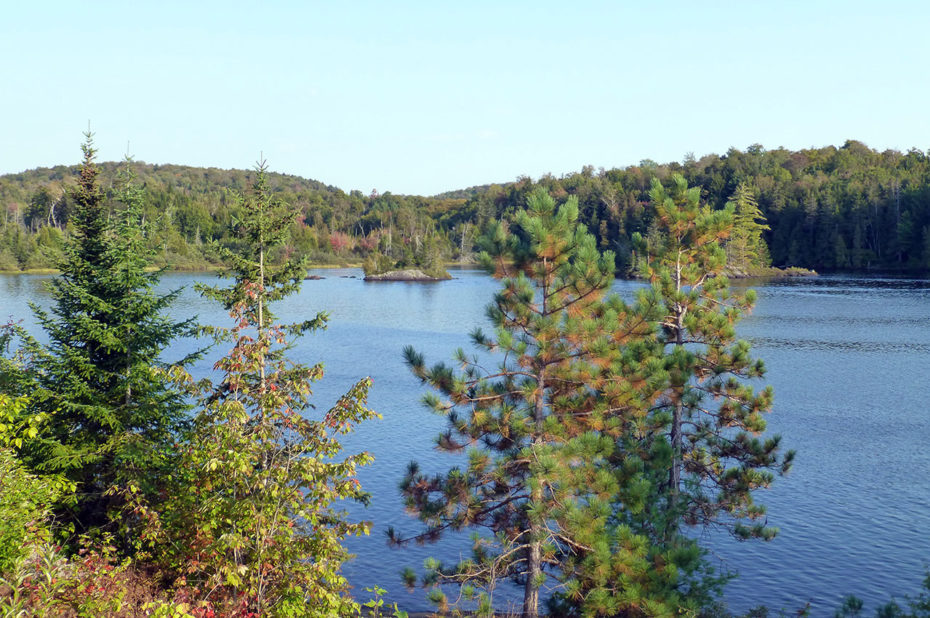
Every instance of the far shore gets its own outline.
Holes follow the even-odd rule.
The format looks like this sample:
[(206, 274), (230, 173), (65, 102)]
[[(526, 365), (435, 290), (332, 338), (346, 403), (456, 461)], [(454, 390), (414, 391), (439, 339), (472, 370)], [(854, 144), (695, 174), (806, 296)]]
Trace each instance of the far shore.
[[(164, 269), (165, 272), (174, 273), (210, 273), (222, 271), (226, 267), (214, 265), (203, 265), (195, 268), (183, 267), (174, 267), (168, 266), (164, 267), (152, 266), (146, 268), (146, 271), (153, 272)], [(50, 268), (33, 268), (35, 269), (15, 270), (6, 270), (0, 269), (0, 275), (57, 275), (61, 273), (58, 269)], [(348, 263), (314, 264), (309, 264), (308, 269), (329, 269), (352, 268), (362, 268), (362, 262), (350, 262)]]
[[(749, 271), (732, 271), (727, 272), (729, 279), (762, 279), (808, 277), (815, 277), (821, 274), (814, 270), (797, 267), (780, 268), (776, 267), (756, 268)], [(850, 274), (926, 277), (927, 273), (923, 271), (895, 270), (847, 270), (835, 272)], [(335, 263), (312, 263), (308, 265), (308, 270), (330, 270), (350, 268), (362, 269), (362, 261), (347, 261)], [(214, 273), (222, 271), (224, 267), (213, 265), (204, 265), (196, 268), (164, 266), (165, 273)], [(51, 268), (36, 268), (23, 270), (0, 270), (0, 275), (54, 275), (61, 274), (59, 270)], [(445, 268), (453, 270), (481, 268), (477, 262), (445, 262)], [(637, 275), (618, 275), (617, 279), (640, 279)], [(163, 268), (152, 266), (146, 270), (153, 272)]]

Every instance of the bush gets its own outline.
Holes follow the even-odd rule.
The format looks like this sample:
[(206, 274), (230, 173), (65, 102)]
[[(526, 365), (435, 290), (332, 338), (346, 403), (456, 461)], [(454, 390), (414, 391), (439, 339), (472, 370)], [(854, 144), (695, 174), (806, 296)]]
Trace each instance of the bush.
[(4, 271), (11, 272), (18, 272), (20, 269), (20, 265), (15, 256), (8, 247), (3, 247), (0, 251), (0, 272)]
[(69, 558), (59, 548), (47, 542), (36, 542), (29, 547), (28, 557), (17, 564), (15, 569), (0, 579), (0, 616), (72, 616), (92, 618), (103, 616), (116, 618), (142, 616), (169, 618), (212, 618), (216, 616), (244, 617), (249, 615), (235, 598), (219, 594), (219, 604), (204, 600), (202, 591), (188, 587), (182, 580), (176, 587), (166, 588), (160, 580), (156, 571), (131, 561), (118, 562), (114, 556), (115, 549), (103, 538)]
[(394, 269), (395, 265), (393, 260), (389, 257), (380, 253), (374, 253), (365, 259), (363, 266), (363, 271), (366, 276), (381, 274)]
[(57, 491), (51, 482), (26, 472), (11, 451), (7, 449), (0, 449), (0, 574), (6, 574), (14, 570), (21, 561), (26, 558), (27, 548), (37, 541), (46, 538), (48, 534), (49, 505), (57, 498)]

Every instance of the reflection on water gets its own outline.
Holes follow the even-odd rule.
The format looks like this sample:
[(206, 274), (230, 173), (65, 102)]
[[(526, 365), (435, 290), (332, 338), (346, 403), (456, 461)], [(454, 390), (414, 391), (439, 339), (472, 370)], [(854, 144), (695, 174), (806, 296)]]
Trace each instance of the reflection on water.
[[(782, 435), (785, 446), (798, 450), (796, 468), (757, 498), (768, 507), (769, 523), (782, 529), (775, 541), (741, 543), (709, 531), (704, 536), (725, 568), (738, 570), (741, 576), (728, 586), (727, 599), (735, 610), (763, 604), (793, 612), (811, 601), (814, 615), (830, 615), (845, 593), (856, 593), (872, 608), (894, 596), (917, 593), (926, 561), (930, 561), (930, 449), (930, 413), (926, 404), (930, 373), (930, 282), (923, 280), (836, 276), (751, 283), (759, 293), (757, 306), (738, 328), (770, 370), (765, 381), (775, 386), (776, 400), (769, 427)], [(387, 549), (383, 532), (391, 524), (408, 533), (418, 530), (416, 522), (406, 516), (396, 487), (409, 460), (418, 459), (425, 470), (440, 470), (459, 462), (431, 448), (444, 420), (426, 411), (419, 402), (424, 390), (403, 365), (400, 349), (408, 343), (423, 351), (428, 362), (449, 360), (455, 348), (469, 348), (468, 333), (476, 326), (487, 326), (483, 310), (497, 286), (494, 281), (474, 271), (454, 270), (455, 279), (437, 284), (389, 283), (366, 284), (355, 269), (318, 270), (325, 279), (306, 282), (300, 294), (282, 303), (276, 313), (284, 320), (304, 319), (321, 310), (329, 312), (330, 329), (302, 340), (293, 352), (304, 362), (324, 361), (327, 376), (316, 385), (314, 399), (322, 410), (365, 374), (374, 379), (370, 403), (384, 418), (364, 425), (347, 440), (348, 451), (371, 450), (377, 461), (360, 475), (374, 499), (368, 510), (351, 506), (353, 514), (376, 522), (371, 536), (349, 542), (357, 557), (345, 570), (358, 591), (378, 583), (389, 590), (388, 598), (414, 610), (429, 607), (421, 593), (405, 593), (398, 573), (405, 566), (417, 567), (431, 554), (453, 561), (468, 550), (467, 534), (435, 546)], [(30, 319), (26, 301), (47, 303), (40, 276), (0, 276), (0, 315)], [(211, 275), (170, 274), (163, 277), (163, 289), (186, 287), (173, 311), (178, 318), (198, 314), (202, 323), (228, 321), (221, 309), (192, 292), (194, 280), (211, 280)], [(640, 283), (620, 281), (614, 289), (630, 298)], [(221, 350), (215, 350), (194, 369), (205, 375)], [(176, 358), (195, 348), (197, 342), (179, 342), (170, 357)]]

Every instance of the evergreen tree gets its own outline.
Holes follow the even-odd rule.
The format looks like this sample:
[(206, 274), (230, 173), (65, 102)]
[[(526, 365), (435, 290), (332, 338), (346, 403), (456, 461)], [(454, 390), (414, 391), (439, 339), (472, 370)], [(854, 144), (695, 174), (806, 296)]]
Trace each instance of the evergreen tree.
[(268, 254), (285, 243), (294, 212), (285, 204), (275, 201), (268, 187), (265, 164), (258, 165), (255, 185), (240, 205), (239, 234), (243, 245), (238, 253), (219, 247), (235, 281), (228, 288), (200, 286), (201, 293), (224, 304), (235, 322), (231, 328), (209, 327), (208, 331), (221, 341), (232, 341), (233, 349), (215, 365), (223, 374), (221, 381), (205, 389), (192, 434), (173, 480), (173, 494), (163, 518), (167, 531), (164, 555), (172, 558), (172, 568), (211, 591), (215, 601), (222, 602), (224, 591), (235, 599), (237, 609), (261, 615), (341, 616), (357, 613), (358, 605), (349, 597), (347, 581), (339, 574), (342, 563), (350, 556), (340, 542), (348, 535), (367, 533), (368, 523), (349, 523), (335, 504), (343, 498), (367, 499), (354, 475), (357, 467), (372, 461), (367, 452), (338, 459), (341, 449), (338, 436), (351, 430), (355, 423), (377, 415), (364, 406), (371, 379), (361, 379), (321, 419), (306, 418), (312, 383), (323, 376), (322, 365), (307, 366), (291, 362), (286, 355), (296, 336), (325, 327), (326, 313), (296, 324), (279, 324), (268, 305), (298, 291), (306, 270), (304, 263), (291, 260), (272, 266)]
[(752, 188), (747, 182), (742, 182), (737, 187), (732, 197), (727, 203), (734, 211), (732, 231), (727, 245), (728, 257), (728, 265), (745, 272), (755, 268), (769, 265), (767, 248), (762, 237), (763, 231), (770, 229), (759, 207)]
[(771, 409), (773, 394), (771, 386), (756, 392), (746, 381), (764, 376), (764, 364), (750, 357), (749, 344), (736, 338), (734, 327), (742, 315), (751, 309), (755, 296), (751, 291), (744, 295), (730, 294), (724, 271), (726, 256), (719, 243), (730, 235), (733, 223), (733, 208), (715, 212), (700, 203), (699, 188), (688, 188), (685, 178), (675, 174), (668, 189), (655, 179), (650, 194), (657, 222), (664, 234), (664, 244), (651, 246), (644, 273), (664, 302), (666, 314), (661, 321), (660, 344), (664, 347), (669, 379), (668, 386), (655, 405), (659, 418), (667, 427), (667, 441), (671, 448), (671, 460), (663, 490), (669, 515), (664, 535), (668, 540), (677, 536), (682, 525), (718, 525), (730, 527), (740, 538), (772, 538), (777, 531), (764, 524), (764, 508), (753, 501), (753, 490), (769, 486), (775, 474), (788, 471), (794, 452), (780, 453), (780, 436), (758, 438), (766, 429), (764, 414)]
[[(560, 564), (564, 586), (549, 602), (552, 616), (660, 616), (695, 613), (712, 604), (726, 578), (715, 575), (703, 549), (690, 536), (671, 532), (676, 515), (663, 506), (673, 454), (665, 434), (669, 419), (654, 408), (667, 390), (670, 375), (655, 325), (661, 318), (661, 301), (656, 289), (645, 289), (632, 307), (611, 296), (598, 309), (609, 329), (590, 348), (587, 366), (579, 365), (586, 388), (571, 400), (574, 414), (589, 420), (588, 431), (559, 448), (560, 474), (567, 495), (561, 495), (551, 514), (569, 542)], [(611, 336), (610, 324), (617, 325), (616, 334), (627, 333), (624, 337)]]
[(148, 272), (141, 217), (143, 195), (128, 171), (116, 193), (122, 207), (110, 215), (98, 180), (92, 136), (89, 132), (82, 147), (84, 158), (77, 187), (72, 190), (72, 233), (59, 268), (62, 274), (50, 283), (51, 312), (32, 306), (40, 325), (48, 335), (49, 344), (41, 344), (22, 329), (16, 329), (22, 343), (16, 358), (4, 361), (5, 387), (15, 394), (30, 394), (29, 414), (43, 417), (39, 433), (21, 447), (20, 458), (35, 471), (62, 474), (78, 485), (76, 501), (65, 517), (81, 531), (106, 523), (126, 498), (142, 489), (145, 497), (152, 497), (165, 464), (166, 450), (185, 426), (187, 408), (181, 394), (161, 372), (158, 359), (173, 339), (190, 331), (190, 322), (174, 322), (163, 314), (178, 293), (155, 294), (159, 273)]
[[(494, 586), (499, 579), (510, 578), (524, 587), (522, 616), (538, 616), (539, 591), (548, 573), (559, 576), (558, 567), (577, 548), (558, 520), (565, 501), (578, 502), (580, 481), (592, 476), (603, 442), (588, 432), (611, 424), (607, 410), (582, 406), (594, 393), (585, 380), (595, 368), (587, 361), (594, 342), (604, 342), (608, 336), (619, 342), (643, 324), (632, 319), (625, 323), (616, 312), (603, 312), (601, 302), (613, 276), (613, 253), (599, 254), (594, 239), (578, 221), (577, 201), (572, 197), (558, 209), (546, 191), (538, 190), (528, 198), (527, 209), (517, 214), (512, 228), (495, 222), (483, 240), (483, 264), (503, 283), (486, 312), (496, 331), (493, 339), (478, 329), (471, 336), (476, 347), (492, 355), (500, 363), (493, 369), (459, 349), (455, 356), (459, 370), (442, 363), (427, 369), (422, 356), (409, 347), (405, 350), (406, 361), (418, 377), (449, 398), (445, 401), (429, 394), (424, 401), (448, 417), (449, 427), (437, 440), (439, 449), (450, 452), (468, 451), (468, 467), (428, 477), (413, 462), (401, 486), (407, 506), (428, 528), (412, 540), (435, 541), (447, 530), (484, 529), (491, 537), (474, 536), (473, 556), (451, 567), (431, 562), (426, 583), (459, 583), (468, 599), (480, 588), (479, 610), (486, 615), (492, 611)], [(565, 465), (580, 452), (593, 463)], [(394, 543), (408, 542), (393, 531), (389, 534)], [(439, 593), (436, 600), (443, 605), (447, 599)]]

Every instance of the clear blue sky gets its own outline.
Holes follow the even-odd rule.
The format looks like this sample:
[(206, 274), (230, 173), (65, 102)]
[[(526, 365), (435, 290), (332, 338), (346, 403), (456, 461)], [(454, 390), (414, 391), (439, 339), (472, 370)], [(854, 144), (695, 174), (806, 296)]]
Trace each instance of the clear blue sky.
[(128, 147), (139, 161), (231, 168), (250, 168), (262, 151), (273, 170), (313, 178), (342, 188), (424, 194), (549, 172), (561, 176), (584, 166), (623, 167), (647, 158), (663, 162), (760, 143), (767, 148), (820, 146), (858, 139), (875, 148), (930, 149), (929, 4), (923, 1), (543, 2), (364, 2), (36, 2), (4, 2), (0, 24), (0, 173), (79, 162), (81, 134), (90, 120), (103, 160), (120, 160)]

